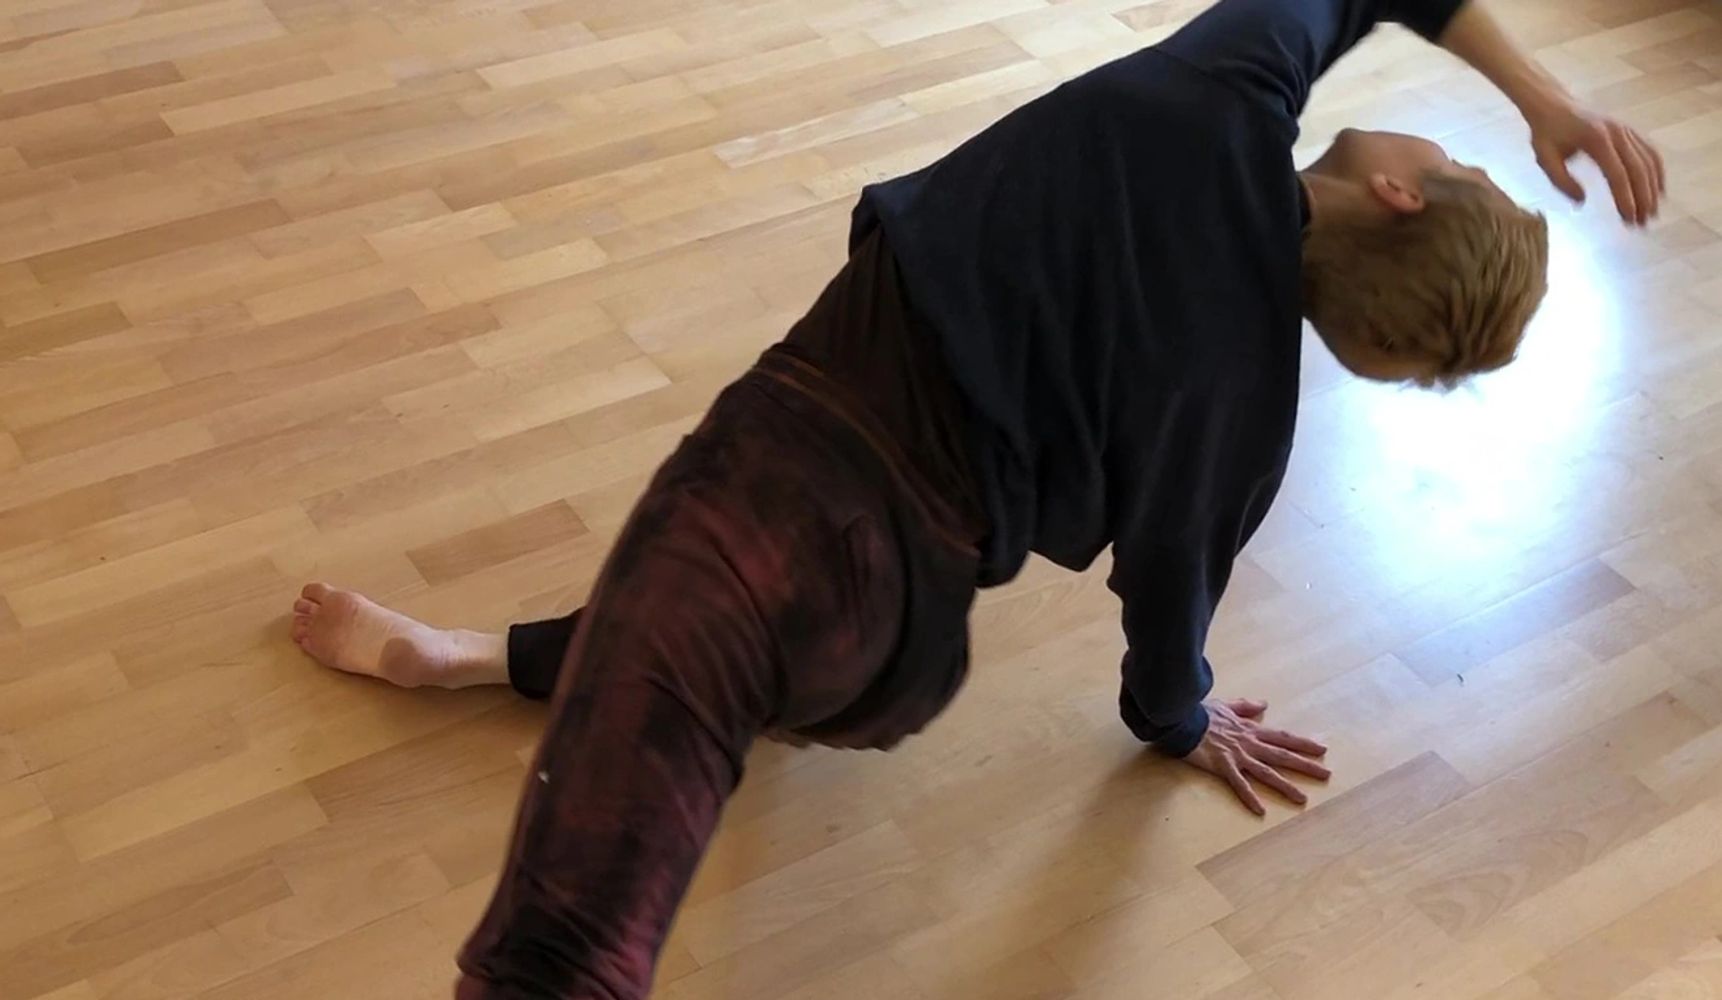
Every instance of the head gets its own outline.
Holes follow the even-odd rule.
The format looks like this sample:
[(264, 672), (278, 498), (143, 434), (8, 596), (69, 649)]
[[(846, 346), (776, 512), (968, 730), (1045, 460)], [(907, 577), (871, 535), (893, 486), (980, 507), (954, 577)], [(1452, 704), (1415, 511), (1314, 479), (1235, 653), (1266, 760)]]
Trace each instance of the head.
[(1378, 380), (1454, 385), (1471, 376), (1501, 367), (1514, 359), (1525, 328), (1546, 291), (1548, 237), (1546, 220), (1519, 207), (1479, 169), (1453, 161), (1438, 144), (1414, 136), (1346, 130), (1303, 176), (1312, 200), (1312, 219), (1304, 244), (1303, 291), (1305, 314), (1337, 358), (1354, 373)]

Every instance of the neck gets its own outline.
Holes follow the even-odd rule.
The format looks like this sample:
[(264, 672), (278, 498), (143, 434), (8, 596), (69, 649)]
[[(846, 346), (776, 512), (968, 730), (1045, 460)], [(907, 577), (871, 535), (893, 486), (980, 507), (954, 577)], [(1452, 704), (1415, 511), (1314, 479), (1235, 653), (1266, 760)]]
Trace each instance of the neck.
[(1362, 185), (1314, 170), (1306, 170), (1298, 173), (1309, 203), (1311, 231), (1341, 223), (1373, 219), (1376, 211), (1368, 192)]
[(1336, 193), (1333, 187), (1338, 183), (1328, 176), (1308, 170), (1299, 172), (1299, 180), (1303, 187), (1309, 208), (1309, 228), (1313, 229), (1330, 220)]

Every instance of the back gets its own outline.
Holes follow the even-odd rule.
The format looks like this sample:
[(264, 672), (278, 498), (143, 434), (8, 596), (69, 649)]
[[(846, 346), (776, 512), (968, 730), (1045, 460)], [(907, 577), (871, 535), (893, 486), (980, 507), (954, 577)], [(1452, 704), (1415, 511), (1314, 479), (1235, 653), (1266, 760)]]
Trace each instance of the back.
[(1302, 203), (1290, 157), (1291, 131), (1237, 93), (1164, 53), (1148, 49), (1102, 67), (1021, 108), (938, 162), (915, 174), (867, 189), (856, 212), (856, 237), (879, 224), (902, 264), (913, 304), (933, 328), (954, 377), (982, 426), (974, 450), (995, 533), (987, 552), (989, 583), (1014, 575), (1030, 548), (1072, 569), (1086, 567), (1127, 523), (1185, 532), (1196, 521), (1238, 516), (1240, 487), (1275, 471), (1290, 440), (1299, 338), (1298, 279)]

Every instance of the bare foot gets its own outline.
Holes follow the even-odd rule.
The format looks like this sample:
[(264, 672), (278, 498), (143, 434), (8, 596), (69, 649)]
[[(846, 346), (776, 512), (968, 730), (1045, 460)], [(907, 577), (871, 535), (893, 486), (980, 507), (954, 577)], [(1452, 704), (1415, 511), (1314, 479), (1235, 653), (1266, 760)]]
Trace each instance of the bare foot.
[(403, 687), (431, 686), (453, 688), (508, 683), (506, 635), (434, 628), (381, 606), (356, 593), (313, 582), (307, 585), (293, 607), (291, 638), (318, 663), (346, 672), (377, 677)]

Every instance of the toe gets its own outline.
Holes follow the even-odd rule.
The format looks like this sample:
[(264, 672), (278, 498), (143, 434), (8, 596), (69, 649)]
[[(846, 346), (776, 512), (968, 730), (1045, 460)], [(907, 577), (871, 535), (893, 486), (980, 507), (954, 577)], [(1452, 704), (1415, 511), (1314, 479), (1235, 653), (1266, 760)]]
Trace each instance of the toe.
[(318, 605), (311, 601), (305, 599), (301, 599), (295, 602), (293, 610), (295, 615), (300, 616), (312, 616), (318, 609)]
[(319, 604), (325, 601), (333, 593), (333, 589), (321, 582), (313, 582), (306, 585), (302, 590), (301, 599)]

